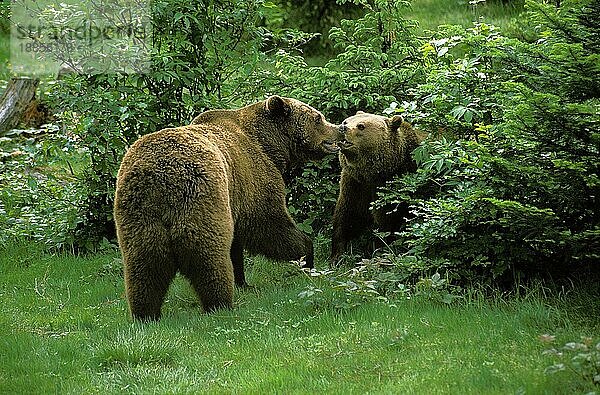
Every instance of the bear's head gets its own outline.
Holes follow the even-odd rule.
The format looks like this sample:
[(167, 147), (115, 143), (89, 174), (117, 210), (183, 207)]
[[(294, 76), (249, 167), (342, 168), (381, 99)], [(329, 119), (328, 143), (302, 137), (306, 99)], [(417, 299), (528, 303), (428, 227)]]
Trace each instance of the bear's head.
[(321, 112), (298, 100), (290, 98), (285, 98), (278, 96), (270, 96), (264, 103), (266, 112), (271, 121), (275, 122), (279, 126), (285, 130), (296, 147), (297, 151), (302, 153), (303, 158), (315, 160), (323, 158), (326, 154), (338, 152), (339, 148), (335, 142), (340, 139), (339, 127), (327, 121)]
[(411, 170), (414, 166), (410, 153), (418, 144), (418, 139), (410, 124), (406, 123), (401, 116), (397, 115), (390, 118), (358, 111), (357, 114), (344, 120), (340, 127), (340, 132), (343, 137), (337, 143), (340, 148), (340, 160), (342, 167), (365, 182), (378, 182), (388, 177), (392, 174), (397, 174)]
[(397, 140), (401, 132), (399, 129), (404, 121), (402, 117), (398, 115), (391, 118), (373, 114), (365, 113), (359, 110), (356, 115), (350, 117), (345, 119), (340, 127), (340, 131), (343, 137), (338, 143), (342, 153), (345, 156), (351, 161), (356, 158), (361, 157), (370, 156), (379, 151), (384, 147)]

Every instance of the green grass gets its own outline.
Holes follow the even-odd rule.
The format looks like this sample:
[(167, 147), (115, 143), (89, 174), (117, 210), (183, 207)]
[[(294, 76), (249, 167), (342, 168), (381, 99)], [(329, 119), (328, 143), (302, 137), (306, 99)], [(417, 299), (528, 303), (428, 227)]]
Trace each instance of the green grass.
[(562, 341), (578, 340), (581, 335), (598, 335), (599, 321), (591, 313), (599, 290), (574, 292), (551, 297), (535, 292), (509, 299), (473, 297), (461, 304), (447, 306), (423, 299), (401, 300), (391, 304), (370, 302), (344, 312), (335, 311), (326, 299), (319, 309), (303, 305), (296, 296), (309, 284), (323, 280), (308, 278), (291, 265), (254, 259), (247, 273), (254, 288), (236, 293), (236, 309), (208, 315), (203, 314), (193, 293), (185, 281), (178, 278), (171, 288), (161, 322), (145, 325), (132, 323), (127, 314), (118, 254), (114, 252), (83, 258), (68, 255), (54, 256), (39, 253), (29, 247), (12, 246), (0, 252), (0, 393), (423, 393), (567, 393), (594, 389), (580, 385), (573, 374), (546, 376), (542, 370), (553, 362), (541, 353), (546, 347), (537, 340), (540, 334), (553, 333)]
[(506, 2), (499, 0), (489, 0), (475, 6), (469, 5), (468, 0), (454, 0), (450, 1), (432, 0), (413, 0), (410, 8), (407, 12), (405, 18), (419, 21), (419, 28), (423, 31), (435, 31), (439, 25), (454, 25), (472, 26), (472, 22), (481, 18), (487, 23), (503, 27), (508, 29), (513, 24), (515, 19), (523, 10), (524, 1), (518, 0), (514, 0)]

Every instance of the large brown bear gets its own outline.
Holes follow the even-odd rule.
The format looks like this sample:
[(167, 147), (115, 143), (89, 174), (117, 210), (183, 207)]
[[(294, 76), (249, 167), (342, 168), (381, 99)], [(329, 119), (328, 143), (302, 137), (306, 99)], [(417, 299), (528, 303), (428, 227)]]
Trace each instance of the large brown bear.
[(243, 249), (279, 260), (297, 260), (304, 256), (308, 267), (313, 266), (313, 248), (311, 240), (297, 228), (286, 209), (283, 173), (312, 159), (319, 159), (336, 149), (334, 142), (338, 137), (339, 127), (327, 122), (319, 111), (297, 100), (273, 96), (266, 100), (235, 110), (212, 110), (198, 116), (191, 125), (163, 130), (146, 135), (133, 144), (124, 157), (118, 174), (114, 210), (118, 240), (123, 256), (126, 294), (133, 319), (154, 320), (160, 317), (161, 307), (170, 284), (178, 271), (189, 280), (206, 311), (232, 307), (234, 283), (244, 286)]
[(377, 188), (383, 185), (394, 176), (416, 170), (416, 165), (410, 154), (425, 137), (422, 133), (415, 131), (400, 115), (389, 118), (360, 111), (355, 115), (343, 121), (340, 130), (345, 138), (337, 144), (341, 147), (339, 157), (342, 170), (340, 184), (340, 190), (333, 217), (332, 251), (330, 259), (332, 264), (337, 264), (341, 256), (346, 250), (351, 240), (355, 239), (365, 230), (374, 224), (380, 229), (386, 231), (396, 230), (404, 222), (408, 207), (396, 207), (391, 214), (387, 208), (370, 211), (370, 205), (376, 198)]

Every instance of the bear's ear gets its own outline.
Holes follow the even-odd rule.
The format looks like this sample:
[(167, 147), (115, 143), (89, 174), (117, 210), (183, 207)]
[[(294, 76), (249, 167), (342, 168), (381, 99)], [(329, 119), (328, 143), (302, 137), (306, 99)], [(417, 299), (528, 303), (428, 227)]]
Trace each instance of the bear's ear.
[(357, 111), (356, 114), (357, 115), (365, 114), (365, 112), (361, 111)]
[(389, 127), (391, 132), (396, 132), (400, 126), (404, 121), (403, 117), (399, 115), (396, 115), (392, 117), (387, 119), (388, 127)]
[(268, 98), (266, 102), (266, 108), (268, 112), (272, 114), (281, 116), (282, 115), (288, 115), (290, 108), (288, 103), (281, 97), (277, 95), (275, 95)]

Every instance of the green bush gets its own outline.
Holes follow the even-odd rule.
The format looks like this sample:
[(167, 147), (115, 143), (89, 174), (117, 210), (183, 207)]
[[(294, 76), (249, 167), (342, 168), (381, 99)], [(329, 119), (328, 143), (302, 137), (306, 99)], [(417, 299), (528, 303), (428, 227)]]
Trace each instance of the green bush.
[(111, 240), (115, 238), (114, 223), (112, 219), (112, 205), (116, 176), (122, 156), (129, 145), (140, 136), (159, 129), (162, 121), (151, 108), (153, 101), (151, 96), (143, 89), (137, 87), (135, 76), (112, 74), (110, 75), (70, 75), (57, 83), (57, 89), (53, 90), (51, 100), (58, 104), (54, 106), (64, 109), (59, 113), (60, 121), (77, 136), (81, 145), (85, 150), (88, 166), (80, 173), (78, 184), (80, 192), (84, 197), (78, 206), (80, 219), (75, 230), (74, 241), (76, 246), (88, 250), (94, 249), (96, 245), (105, 238)]
[[(58, 82), (52, 92), (54, 107), (60, 109), (60, 118), (63, 124), (73, 129), (87, 150), (90, 165), (80, 179), (85, 198), (80, 209), (81, 219), (75, 237), (76, 244), (87, 249), (92, 248), (104, 238), (114, 239), (114, 226), (112, 218), (112, 205), (116, 175), (122, 156), (129, 145), (142, 135), (167, 127), (188, 124), (195, 115), (206, 109), (235, 107), (261, 98), (264, 91), (256, 87), (261, 84), (250, 76), (264, 55), (259, 51), (266, 30), (258, 27), (261, 1), (220, 0), (203, 7), (193, 2), (178, 0), (163, 0), (152, 3), (149, 72), (134, 74), (116, 72), (108, 74), (85, 75), (71, 74)], [(51, 14), (50, 25), (59, 25), (73, 16), (58, 11)]]
[(326, 309), (330, 308), (336, 311), (348, 311), (365, 304), (374, 302), (391, 304), (400, 300), (416, 299), (433, 301), (442, 304), (449, 305), (463, 298), (463, 289), (450, 283), (448, 278), (443, 278), (438, 272), (431, 275), (416, 278), (406, 271), (406, 265), (398, 265), (398, 260), (392, 256), (386, 256), (370, 259), (363, 259), (348, 271), (342, 272), (331, 270), (310, 270), (311, 284), (306, 287), (298, 295), (298, 302), (315, 309)]
[[(409, 201), (414, 216), (395, 244), (403, 246), (401, 253), (429, 259), (435, 258), (440, 265), (462, 279), (473, 277), (489, 281), (500, 276), (518, 273), (547, 273), (563, 275), (574, 272), (585, 265), (598, 263), (600, 242), (600, 219), (598, 212), (600, 135), (599, 54), (589, 39), (598, 33), (600, 25), (589, 18), (600, 2), (595, 0), (587, 2), (562, 2), (559, 7), (536, 1), (527, 1), (527, 35), (536, 40), (525, 42), (497, 35), (492, 28), (480, 24), (445, 39), (437, 37), (424, 49), (438, 59), (429, 59), (426, 82), (414, 90), (414, 103), (408, 103), (396, 110), (414, 114), (421, 125), (448, 134), (448, 139), (432, 139), (414, 152), (419, 168), (416, 174), (396, 179), (381, 193), (378, 205)], [(453, 47), (441, 51), (440, 43)]]
[(43, 133), (22, 137), (11, 135), (0, 138), (0, 230), (0, 248), (18, 240), (24, 240), (53, 251), (69, 247), (73, 242), (73, 230), (77, 226), (78, 218), (76, 205), (82, 197), (76, 187), (73, 167), (70, 162), (79, 155), (77, 142), (62, 133), (54, 127), (49, 127), (42, 132), (50, 132), (45, 137)]
[(414, 33), (415, 22), (402, 18), (408, 2), (404, 1), (375, 1), (367, 3), (357, 0), (352, 3), (364, 6), (366, 12), (364, 16), (355, 20), (341, 20), (341, 26), (332, 28), (329, 35), (334, 47), (341, 51), (336, 57), (330, 60), (323, 66), (309, 67), (304, 58), (284, 51), (279, 51), (276, 55), (267, 82), (277, 91), (306, 101), (318, 108), (334, 121), (338, 122), (359, 110), (376, 112), (388, 106), (391, 101), (405, 99), (410, 87), (419, 81), (422, 74), (422, 64), (418, 49), (420, 44)]
[(469, 29), (459, 26), (446, 26), (439, 29), (431, 40), (421, 46), (420, 53), (425, 64), (426, 75), (424, 83), (411, 90), (411, 101), (405, 103), (397, 109), (404, 112), (405, 117), (416, 120), (424, 130), (457, 138), (474, 137), (476, 134), (474, 124), (492, 124), (501, 118), (501, 105), (494, 99), (498, 84), (503, 80), (502, 64), (497, 61), (495, 55), (504, 39), (496, 28), (478, 21)]
[(311, 235), (320, 232), (330, 230), (331, 220), (339, 189), (339, 177), (340, 169), (337, 156), (331, 155), (320, 162), (313, 162), (298, 170), (288, 188), (288, 210), (298, 224), (299, 228)]

